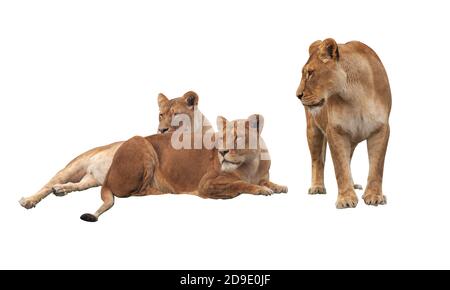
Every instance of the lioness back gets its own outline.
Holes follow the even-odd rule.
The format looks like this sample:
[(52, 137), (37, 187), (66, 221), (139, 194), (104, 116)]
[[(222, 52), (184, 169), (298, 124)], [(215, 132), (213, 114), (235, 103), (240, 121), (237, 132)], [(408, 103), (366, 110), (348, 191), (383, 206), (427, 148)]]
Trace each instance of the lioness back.
[(352, 41), (338, 46), (341, 53), (351, 57), (346, 58), (348, 65), (352, 67), (352, 72), (358, 77), (358, 81), (364, 85), (370, 87), (370, 91), (375, 92), (375, 96), (382, 99), (382, 101), (387, 102), (390, 109), (391, 105), (391, 92), (388, 77), (384, 66), (375, 51), (365, 44), (358, 41)]

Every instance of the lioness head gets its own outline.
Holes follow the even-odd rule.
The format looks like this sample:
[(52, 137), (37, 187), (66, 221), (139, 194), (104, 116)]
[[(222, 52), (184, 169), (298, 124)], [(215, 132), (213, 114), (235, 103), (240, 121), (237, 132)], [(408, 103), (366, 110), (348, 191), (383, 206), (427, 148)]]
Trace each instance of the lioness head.
[(172, 121), (175, 116), (183, 114), (189, 116), (190, 120), (193, 120), (196, 107), (198, 104), (199, 97), (195, 92), (189, 91), (181, 97), (169, 100), (163, 93), (159, 94), (158, 99), (158, 104), (160, 112), (159, 115), (159, 121), (158, 132), (161, 133), (176, 131), (175, 130), (179, 127), (172, 125)]
[(260, 136), (264, 123), (264, 119), (262, 115), (250, 115), (249, 119), (229, 121), (221, 116), (217, 117), (217, 121), (218, 131), (216, 140), (218, 151), (218, 157), (223, 171), (233, 171), (244, 164), (259, 160), (261, 152), (265, 150)]
[(339, 64), (340, 55), (338, 45), (334, 39), (329, 38), (322, 41), (316, 41), (310, 45), (309, 50), (310, 56), (302, 71), (302, 76), (300, 84), (297, 90), (297, 96), (302, 102), (305, 107), (310, 108), (320, 107), (326, 102), (329, 97), (340, 93), (345, 86), (346, 78), (346, 74)]

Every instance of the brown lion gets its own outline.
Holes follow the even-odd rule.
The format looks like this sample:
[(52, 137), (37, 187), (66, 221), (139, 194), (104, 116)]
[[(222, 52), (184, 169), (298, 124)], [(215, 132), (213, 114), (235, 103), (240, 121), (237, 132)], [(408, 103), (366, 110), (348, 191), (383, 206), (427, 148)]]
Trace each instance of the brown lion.
[[(92, 222), (98, 221), (98, 217), (113, 206), (115, 197), (123, 197), (153, 195), (172, 193), (179, 194), (183, 193), (196, 195), (204, 198), (223, 199), (233, 198), (243, 193), (258, 195), (270, 195), (274, 193), (287, 192), (287, 187), (278, 185), (269, 181), (270, 160), (266, 160), (268, 155), (260, 135), (263, 125), (263, 118), (259, 115), (253, 115), (248, 119), (229, 122), (223, 117), (218, 117), (218, 128), (225, 128), (214, 141), (218, 145), (211, 149), (203, 147), (199, 149), (175, 149), (172, 143), (175, 132), (144, 137), (136, 136), (123, 143), (114, 156), (112, 163), (101, 190), (102, 206), (93, 214), (83, 214), (80, 219)], [(197, 133), (188, 133), (183, 138), (195, 138)], [(256, 142), (251, 146), (251, 135), (253, 131)], [(225, 139), (231, 142), (221, 142)], [(242, 146), (237, 146), (240, 141)]]
[(333, 160), (339, 193), (336, 204), (336, 208), (351, 208), (356, 206), (358, 202), (354, 189), (360, 187), (353, 183), (350, 166), (351, 159), (356, 145), (362, 141), (367, 140), (367, 144), (370, 166), (366, 189), (363, 198), (366, 204), (375, 206), (385, 204), (387, 199), (383, 194), (382, 185), (384, 162), (390, 132), (389, 121), (391, 106), (391, 93), (388, 78), (382, 62), (374, 51), (363, 43), (355, 41), (338, 45), (334, 39), (313, 42), (309, 49), (310, 56), (302, 71), (302, 78), (297, 91), (297, 96), (305, 107), (307, 122), (307, 135), (312, 161), (312, 183), (309, 194), (326, 194), (324, 183), (324, 166), (327, 141), (328, 142)]
[[(39, 202), (53, 192), (57, 196), (64, 196), (71, 192), (84, 190), (102, 185), (109, 169), (114, 155), (119, 147), (123, 144), (123, 140), (105, 146), (94, 148), (78, 156), (69, 163), (61, 170), (41, 189), (35, 194), (26, 198), (22, 198), (19, 202), (22, 206), (28, 209), (35, 207)], [(198, 96), (195, 92), (189, 91), (181, 97), (170, 100), (163, 94), (158, 94), (158, 104), (160, 110), (158, 132), (163, 133), (174, 130), (178, 127), (171, 125), (173, 117), (178, 114), (184, 114), (193, 120), (196, 113), (200, 116), (204, 116), (197, 110), (198, 100)], [(204, 123), (207, 128), (209, 123), (206, 119)]]

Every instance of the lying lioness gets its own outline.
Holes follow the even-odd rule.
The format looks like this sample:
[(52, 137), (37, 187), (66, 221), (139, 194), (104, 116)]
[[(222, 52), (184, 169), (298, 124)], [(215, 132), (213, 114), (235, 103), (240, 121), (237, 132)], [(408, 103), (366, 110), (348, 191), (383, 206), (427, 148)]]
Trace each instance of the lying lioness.
[(382, 63), (375, 52), (363, 43), (357, 41), (338, 45), (332, 38), (312, 43), (309, 49), (310, 58), (303, 68), (301, 82), (297, 91), (297, 96), (304, 105), (307, 119), (307, 135), (312, 161), (312, 184), (309, 194), (326, 194), (324, 183), (324, 165), (327, 140), (329, 143), (339, 190), (336, 207), (343, 208), (355, 207), (359, 201), (353, 188), (360, 187), (354, 184), (351, 174), (350, 163), (356, 145), (362, 141), (367, 140), (370, 167), (367, 184), (363, 198), (367, 205), (378, 205), (385, 204), (386, 200), (382, 190), (383, 168), (390, 130), (388, 121), (391, 108), (391, 94), (388, 78)]
[[(223, 117), (218, 117), (218, 128), (225, 128), (215, 141), (218, 148), (209, 149), (204, 146), (200, 149), (175, 149), (173, 145), (174, 140), (178, 140), (176, 132), (145, 137), (134, 137), (123, 143), (114, 156), (111, 166), (101, 190), (102, 206), (93, 214), (82, 214), (81, 219), (91, 222), (97, 221), (98, 217), (113, 206), (115, 197), (121, 197), (154, 195), (170, 193), (184, 193), (196, 195), (205, 198), (226, 199), (235, 197), (243, 193), (259, 195), (268, 195), (275, 193), (287, 192), (287, 187), (278, 185), (269, 181), (269, 175), (270, 161), (260, 135), (263, 125), (263, 118), (259, 115), (253, 115), (248, 119), (229, 122)], [(183, 138), (194, 138), (195, 134), (188, 132)]]
[[(40, 190), (35, 194), (27, 198), (23, 198), (19, 201), (22, 206), (28, 209), (32, 208), (44, 198), (53, 192), (57, 196), (63, 196), (73, 191), (80, 191), (102, 185), (109, 169), (114, 155), (119, 147), (123, 144), (123, 141), (92, 149), (80, 155), (70, 162), (65, 168), (60, 171)], [(198, 96), (195, 92), (189, 91), (181, 97), (170, 100), (161, 93), (158, 97), (158, 104), (160, 110), (158, 132), (163, 133), (174, 130), (178, 127), (171, 125), (173, 117), (178, 114), (185, 114), (194, 122), (194, 115), (198, 118), (204, 118), (197, 108), (198, 102)], [(204, 131), (211, 127), (207, 120), (203, 120)]]

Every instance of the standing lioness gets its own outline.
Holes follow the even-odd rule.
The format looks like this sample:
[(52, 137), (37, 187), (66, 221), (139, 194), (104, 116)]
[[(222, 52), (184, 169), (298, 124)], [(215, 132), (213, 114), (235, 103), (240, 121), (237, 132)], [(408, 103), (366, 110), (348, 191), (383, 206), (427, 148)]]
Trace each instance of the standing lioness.
[(312, 184), (309, 194), (321, 194), (326, 193), (324, 185), (324, 164), (327, 140), (328, 141), (333, 160), (339, 193), (336, 204), (336, 208), (344, 208), (355, 207), (358, 202), (351, 174), (350, 163), (356, 145), (363, 140), (367, 140), (370, 167), (366, 189), (363, 198), (366, 204), (373, 205), (385, 204), (386, 200), (382, 190), (383, 168), (390, 130), (388, 121), (391, 108), (391, 95), (388, 77), (380, 60), (374, 51), (363, 43), (356, 41), (338, 45), (334, 39), (313, 42), (309, 49), (310, 58), (303, 68), (301, 82), (296, 95), (304, 104), (307, 120), (307, 135), (312, 161)]

